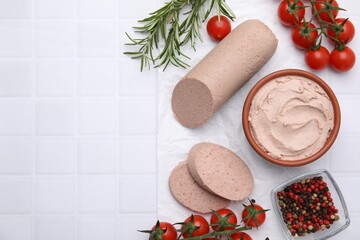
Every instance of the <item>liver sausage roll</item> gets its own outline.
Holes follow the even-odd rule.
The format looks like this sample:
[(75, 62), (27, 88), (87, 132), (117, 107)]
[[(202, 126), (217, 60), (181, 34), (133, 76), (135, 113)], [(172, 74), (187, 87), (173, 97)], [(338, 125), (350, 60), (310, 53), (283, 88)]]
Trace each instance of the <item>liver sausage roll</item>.
[(169, 182), (170, 190), (177, 201), (186, 207), (193, 211), (201, 213), (209, 213), (213, 210), (217, 210), (225, 207), (229, 205), (230, 201), (205, 190), (199, 186), (191, 175), (186, 160), (178, 164), (173, 170), (170, 176)]
[(278, 42), (275, 36), (272, 32), (265, 24), (258, 20), (249, 20), (242, 23), (238, 26), (211, 51), (176, 85), (173, 91), (171, 103), (173, 112), (177, 121), (184, 126), (190, 128), (200, 127), (209, 120), (212, 115), (252, 77), (273, 55), (277, 47)]
[(235, 201), (242, 200), (248, 197), (251, 193), (253, 191), (254, 183), (253, 177), (248, 167), (243, 160), (232, 151), (222, 146), (211, 143), (201, 143), (193, 146), (190, 151), (188, 157), (188, 164), (191, 175), (200, 186), (217, 195), (227, 199)]

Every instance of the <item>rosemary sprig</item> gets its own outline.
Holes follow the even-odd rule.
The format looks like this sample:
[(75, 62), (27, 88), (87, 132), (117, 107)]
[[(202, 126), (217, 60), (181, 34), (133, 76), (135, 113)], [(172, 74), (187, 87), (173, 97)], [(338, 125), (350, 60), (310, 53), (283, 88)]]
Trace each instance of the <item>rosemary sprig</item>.
[[(179, 67), (185, 68), (189, 66), (185, 61), (191, 59), (181, 51), (181, 47), (189, 43), (191, 47), (195, 50), (196, 40), (203, 41), (200, 31), (202, 24), (209, 16), (214, 7), (216, 5), (218, 17), (222, 14), (233, 20), (235, 15), (224, 0), (171, 0), (162, 7), (154, 12), (150, 13), (148, 17), (138, 21), (141, 25), (134, 28), (135, 32), (142, 34), (144, 38), (133, 38), (127, 33), (125, 33), (130, 42), (125, 45), (137, 46), (139, 48), (135, 51), (123, 53), (127, 55), (130, 55), (132, 59), (140, 59), (140, 68), (142, 72), (147, 67), (150, 69), (151, 64), (155, 67), (161, 67), (165, 70), (169, 64)], [(190, 6), (190, 11), (184, 13), (184, 7)], [(159, 42), (164, 39), (164, 46), (162, 49)], [(182, 14), (185, 16), (184, 20), (179, 19)], [(159, 54), (155, 54), (156, 49), (160, 49)]]

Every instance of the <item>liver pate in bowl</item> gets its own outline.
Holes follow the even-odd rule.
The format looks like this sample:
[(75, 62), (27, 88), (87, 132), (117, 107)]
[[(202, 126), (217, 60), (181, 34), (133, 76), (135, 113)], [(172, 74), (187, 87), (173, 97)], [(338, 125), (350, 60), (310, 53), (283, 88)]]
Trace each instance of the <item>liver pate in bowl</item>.
[(340, 126), (340, 110), (338, 102), (335, 95), (331, 89), (321, 78), (307, 71), (292, 69), (287, 69), (275, 72), (268, 75), (261, 79), (251, 90), (246, 99), (243, 110), (243, 126), (246, 137), (251, 145), (258, 154), (268, 161), (283, 166), (300, 166), (313, 162), (322, 156), (333, 144), (337, 136)]

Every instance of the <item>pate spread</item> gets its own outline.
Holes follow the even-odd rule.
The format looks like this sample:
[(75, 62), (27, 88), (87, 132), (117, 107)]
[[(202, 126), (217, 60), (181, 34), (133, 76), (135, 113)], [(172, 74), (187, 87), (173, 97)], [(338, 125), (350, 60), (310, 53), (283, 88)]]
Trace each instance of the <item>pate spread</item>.
[(334, 113), (331, 101), (325, 91), (316, 83), (310, 79), (299, 76), (288, 75), (274, 79), (267, 83), (257, 92), (252, 101), (248, 119), (251, 127), (251, 131), (258, 145), (271, 156), (278, 159), (287, 160), (296, 160), (303, 159), (312, 155), (322, 148), (330, 134), (334, 124)]

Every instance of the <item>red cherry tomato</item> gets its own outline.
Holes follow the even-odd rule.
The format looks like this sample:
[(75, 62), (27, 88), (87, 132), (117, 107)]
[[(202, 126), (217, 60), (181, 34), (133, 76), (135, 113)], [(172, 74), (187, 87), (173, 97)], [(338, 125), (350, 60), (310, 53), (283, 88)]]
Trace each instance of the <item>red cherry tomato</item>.
[(305, 22), (303, 22), (299, 26), (294, 27), (292, 31), (292, 39), (296, 47), (300, 49), (308, 49), (315, 44), (316, 40), (318, 36), (318, 32), (314, 24)]
[(330, 62), (330, 54), (328, 50), (325, 47), (321, 46), (320, 47), (320, 48), (316, 50), (312, 50), (312, 49), (306, 51), (305, 56), (305, 61), (306, 63), (311, 69), (316, 70), (321, 70), (328, 66), (328, 65)]
[[(319, 14), (320, 19), (327, 22), (333, 22), (333, 18), (334, 20), (338, 14), (338, 10), (336, 9), (334, 9), (334, 7), (338, 7), (338, 4), (336, 0), (333, 0), (331, 3), (331, 0), (318, 0), (317, 2), (316, 0), (314, 5), (316, 9)], [(331, 17), (328, 12), (331, 12), (332, 18)], [(314, 9), (312, 9), (313, 14), (314, 13)]]
[(238, 232), (230, 235), (233, 240), (252, 240), (252, 239), (247, 233), (243, 232)]
[(208, 34), (212, 39), (216, 41), (220, 41), (228, 35), (231, 31), (231, 24), (230, 20), (226, 17), (224, 16), (220, 16), (220, 22), (218, 16), (214, 16), (208, 21), (207, 26), (207, 30)]
[[(305, 5), (300, 0), (296, 2), (294, 1), (296, 0), (291, 0), (289, 1), (291, 5), (288, 5), (286, 0), (283, 0), (280, 4), (278, 8), (278, 16), (280, 20), (280, 21), (283, 25), (291, 27), (297, 25), (294, 23), (299, 23), (303, 20), (305, 13), (305, 8), (301, 8)], [(297, 17), (293, 14), (296, 13)]]
[(183, 237), (186, 238), (190, 237), (192, 233), (192, 237), (195, 237), (207, 234), (210, 232), (209, 225), (206, 219), (200, 215), (193, 215), (193, 219), (192, 221), (192, 216), (188, 217), (184, 222), (186, 223), (182, 226), (182, 231), (189, 229), (189, 231), (183, 233)]
[[(330, 27), (328, 30), (328, 35), (332, 37), (333, 38), (337, 38), (340, 42), (341, 43), (347, 43), (351, 42), (354, 37), (355, 33), (355, 28), (351, 21), (347, 19), (343, 18), (339, 18), (335, 20), (335, 25)], [(334, 40), (330, 38), (329, 39), (334, 43)]]
[[(157, 226), (153, 226), (152, 230), (159, 231), (159, 230), (163, 232), (164, 232), (161, 236), (163, 240), (176, 240), (177, 238), (177, 233), (175, 227), (171, 224), (167, 222), (160, 222), (159, 227), (158, 229)], [(156, 238), (155, 238), (154, 240), (160, 240)]]
[[(210, 222), (212, 226), (211, 226), (214, 231), (219, 231), (236, 229), (235, 228), (234, 226), (229, 226), (230, 224), (235, 225), (237, 224), (237, 218), (233, 211), (229, 209), (225, 208), (218, 210), (216, 212), (219, 216), (220, 214), (220, 221), (218, 217), (214, 212), (211, 216)], [(224, 221), (227, 215), (229, 215), (227, 221)], [(214, 224), (219, 224), (217, 225), (212, 225)]]
[(355, 53), (354, 53), (352, 49), (346, 46), (345, 47), (343, 50), (335, 49), (331, 52), (330, 59), (330, 63), (333, 69), (339, 72), (344, 72), (348, 71), (355, 65), (356, 59)]
[(248, 226), (253, 227), (257, 227), (261, 226), (264, 222), (266, 218), (266, 214), (264, 209), (259, 205), (257, 204), (252, 203), (248, 205), (247, 205), (243, 211), (242, 212), (242, 221)]

